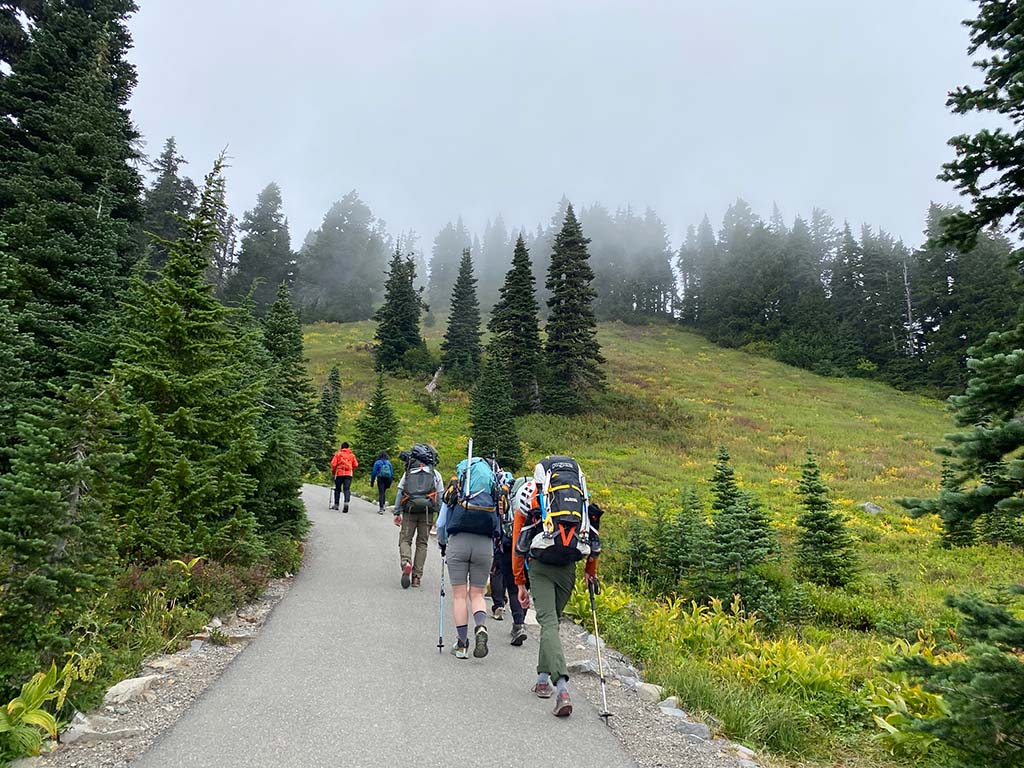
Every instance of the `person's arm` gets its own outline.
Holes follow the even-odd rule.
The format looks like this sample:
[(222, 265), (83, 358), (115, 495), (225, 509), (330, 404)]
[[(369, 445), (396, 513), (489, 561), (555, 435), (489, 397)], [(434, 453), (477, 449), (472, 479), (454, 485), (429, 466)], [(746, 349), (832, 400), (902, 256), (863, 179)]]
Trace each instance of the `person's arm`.
[(399, 524), (402, 513), (401, 504), (401, 500), (403, 496), (405, 479), (407, 475), (403, 474), (397, 485), (394, 506), (394, 515)]
[(352, 466), (353, 472), (359, 465), (359, 463), (354, 453), (354, 452), (350, 455), (352, 455)]
[(335, 454), (332, 458), (330, 464), (330, 468), (332, 477), (336, 475), (337, 468), (338, 462), (338, 454)]
[(517, 585), (522, 586), (526, 586), (525, 557), (519, 554), (517, 550), (516, 545), (519, 540), (524, 522), (524, 516), (517, 510), (514, 514), (513, 524), (512, 547), (512, 557), (514, 580)]
[(370, 485), (372, 488), (378, 475), (378, 471), (380, 466), (380, 459), (373, 464), (371, 472)]
[(447, 543), (447, 530), (446, 530), (448, 511), (448, 506), (442, 502), (439, 515), (436, 525), (438, 542), (442, 550), (444, 556)]
[(440, 473), (436, 470), (434, 471), (435, 489), (439, 501), (444, 491), (444, 487), (445, 487), (443, 479)]

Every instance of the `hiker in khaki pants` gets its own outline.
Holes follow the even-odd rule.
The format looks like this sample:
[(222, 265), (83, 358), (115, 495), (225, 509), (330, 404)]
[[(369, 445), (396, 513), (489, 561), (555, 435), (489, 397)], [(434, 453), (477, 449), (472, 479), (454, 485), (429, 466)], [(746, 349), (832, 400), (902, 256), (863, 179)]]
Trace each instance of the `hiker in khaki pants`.
[[(410, 462), (397, 487), (394, 517), (395, 526), (400, 526), (399, 548), (402, 572), (401, 581), (402, 588), (420, 587), (428, 547), (429, 533), (437, 515), (439, 499), (444, 487), (441, 475), (429, 464), (417, 462)], [(412, 547), (414, 535), (416, 539), (416, 552), (413, 558)]]

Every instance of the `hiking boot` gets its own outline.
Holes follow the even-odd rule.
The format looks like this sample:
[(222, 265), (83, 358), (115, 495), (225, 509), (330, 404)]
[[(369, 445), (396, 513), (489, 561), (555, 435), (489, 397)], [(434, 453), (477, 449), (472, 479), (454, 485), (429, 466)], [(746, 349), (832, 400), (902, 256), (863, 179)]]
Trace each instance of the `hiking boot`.
[(402, 569), (401, 585), (403, 589), (409, 589), (411, 582), (412, 564), (407, 562), (403, 564)]
[(476, 626), (475, 633), (475, 645), (473, 654), (475, 658), (482, 658), (488, 655), (488, 634), (485, 625)]
[(521, 646), (527, 638), (528, 636), (523, 624), (514, 624), (511, 631), (511, 645), (516, 646)]
[(554, 686), (549, 682), (543, 682), (545, 683), (538, 682), (532, 686), (531, 691), (535, 693), (538, 698), (551, 698), (554, 692)]
[(465, 645), (463, 645), (461, 640), (457, 640), (455, 645), (452, 649), (451, 653), (458, 659), (469, 659), (469, 654), (468, 639)]
[(492, 607), (491, 616), (495, 621), (503, 621), (503, 606), (499, 605), (495, 605)]
[(381, 515), (383, 515), (385, 510), (384, 511), (384, 506), (380, 506), (378, 514)]
[(572, 714), (572, 703), (568, 692), (566, 691), (558, 694), (553, 712), (556, 717), (566, 717)]
[(349, 504), (345, 503), (342, 510), (343, 513), (348, 513), (349, 511)]
[(329, 510), (336, 510), (338, 509), (338, 505), (333, 503), (329, 505)]
[(413, 575), (412, 577), (411, 586), (414, 588), (421, 588), (421, 577)]

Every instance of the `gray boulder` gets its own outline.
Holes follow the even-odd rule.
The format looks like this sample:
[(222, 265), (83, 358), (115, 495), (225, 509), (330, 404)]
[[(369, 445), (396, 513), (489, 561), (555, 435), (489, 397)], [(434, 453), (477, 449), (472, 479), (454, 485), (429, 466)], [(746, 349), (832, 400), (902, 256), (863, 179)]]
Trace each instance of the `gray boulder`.
[(711, 732), (708, 726), (703, 723), (684, 721), (676, 724), (674, 729), (678, 732), (687, 736), (706, 741), (711, 740)]
[(124, 680), (111, 687), (104, 696), (104, 703), (108, 705), (128, 703), (141, 697), (159, 680), (163, 678), (163, 675), (153, 674)]

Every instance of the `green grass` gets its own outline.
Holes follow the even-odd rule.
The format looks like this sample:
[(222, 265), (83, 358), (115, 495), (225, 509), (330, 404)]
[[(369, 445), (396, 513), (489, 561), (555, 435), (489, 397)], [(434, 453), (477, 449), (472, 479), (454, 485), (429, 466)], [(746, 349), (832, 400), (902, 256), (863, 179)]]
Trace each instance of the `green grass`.
[[(574, 418), (531, 415), (518, 422), (528, 462), (553, 452), (575, 455), (586, 470), (591, 491), (609, 511), (612, 533), (628, 515), (648, 515), (656, 502), (674, 508), (683, 488), (694, 487), (706, 499), (717, 446), (729, 448), (740, 485), (758, 495), (770, 510), (785, 547), (792, 541), (798, 506), (796, 492), (805, 450), (814, 449), (835, 502), (848, 516), (859, 545), (862, 570), (856, 583), (842, 593), (817, 593), (813, 602), (838, 617), (834, 623), (805, 628), (799, 640), (840, 658), (849, 668), (852, 689), (875, 674), (895, 635), (913, 636), (919, 627), (941, 631), (956, 619), (941, 603), (947, 592), (982, 591), (1020, 579), (1024, 558), (1019, 551), (985, 546), (950, 551), (940, 548), (936, 519), (911, 520), (894, 501), (903, 496), (928, 496), (938, 489), (941, 465), (933, 449), (954, 426), (943, 403), (866, 380), (825, 378), (741, 351), (719, 348), (699, 336), (668, 326), (630, 326), (618, 323), (600, 326), (599, 337), (607, 363), (608, 389), (587, 414)], [(352, 425), (373, 390), (372, 323), (322, 324), (306, 327), (306, 351), (316, 384), (322, 383), (332, 363), (341, 367), (343, 394), (339, 439), (352, 439)], [(389, 388), (402, 425), (401, 443), (432, 442), (442, 455), (442, 472), (450, 472), (465, 450), (468, 433), (468, 395), (460, 391), (442, 391), (440, 414), (432, 417), (418, 400), (426, 380), (390, 379)], [(740, 686), (715, 688), (713, 672), (689, 674), (665, 668), (662, 681), (718, 707), (727, 730), (764, 742), (761, 733), (776, 733), (769, 741), (780, 752), (801, 754), (796, 731), (788, 737), (769, 716), (772, 707)], [(855, 766), (886, 764), (885, 752), (855, 727), (835, 736), (829, 759)], [(876, 631), (858, 631), (843, 623), (862, 611), (880, 619)], [(428, 344), (436, 351), (443, 325), (428, 330)], [(884, 509), (876, 516), (857, 506), (870, 500)], [(711, 670), (707, 665), (693, 664), (693, 670)]]

